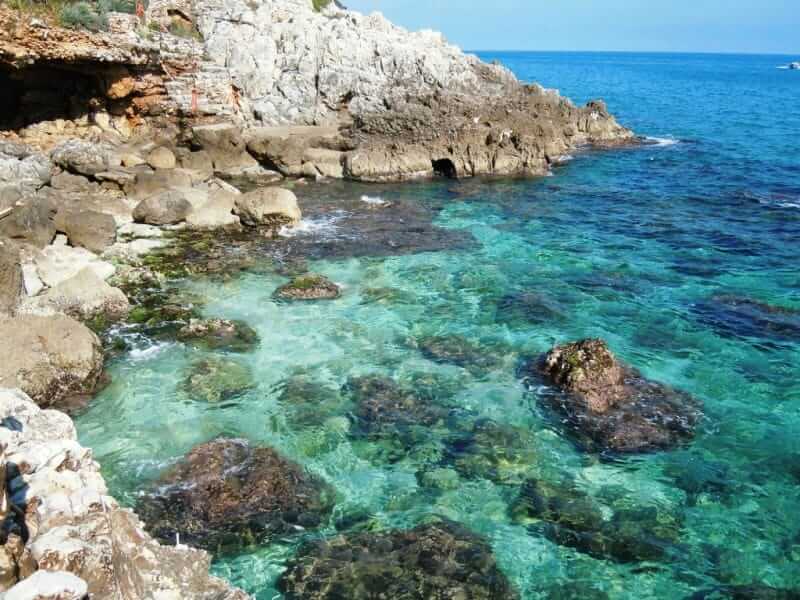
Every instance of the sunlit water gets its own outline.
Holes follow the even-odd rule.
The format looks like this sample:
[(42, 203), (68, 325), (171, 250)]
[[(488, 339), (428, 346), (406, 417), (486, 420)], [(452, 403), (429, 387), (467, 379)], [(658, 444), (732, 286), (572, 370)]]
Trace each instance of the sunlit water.
[[(335, 534), (335, 520), (366, 511), (380, 528), (408, 527), (435, 513), (461, 522), (489, 539), (500, 565), (525, 598), (678, 598), (735, 584), (800, 588), (800, 309), (800, 110), (800, 74), (775, 69), (789, 57), (746, 57), (589, 54), (485, 54), (503, 61), (523, 78), (536, 79), (580, 101), (603, 95), (623, 122), (662, 144), (606, 153), (582, 153), (551, 177), (534, 180), (432, 182), (385, 187), (336, 184), (296, 188), (307, 219), (300, 230), (264, 248), (264, 267), (227, 280), (201, 278), (181, 284), (207, 299), (205, 314), (246, 320), (262, 338), (256, 351), (232, 357), (253, 368), (258, 387), (233, 400), (214, 405), (188, 396), (183, 385), (190, 364), (205, 353), (176, 343), (144, 344), (110, 364), (113, 382), (78, 420), (81, 441), (94, 449), (115, 496), (133, 506), (138, 491), (194, 445), (223, 434), (272, 445), (331, 482), (339, 496), (332, 520), (318, 535)], [(703, 401), (706, 413), (694, 442), (676, 450), (633, 457), (602, 457), (581, 451), (536, 399), (542, 390), (521, 385), (519, 365), (556, 343), (590, 336), (605, 338), (616, 353), (651, 378), (682, 388)], [(423, 472), (453, 464), (442, 451), (442, 430), (401, 456), (347, 435), (352, 407), (335, 399), (320, 409), (325, 415), (304, 425), (278, 400), (287, 380), (298, 373), (328, 388), (332, 399), (350, 376), (386, 374), (411, 387), (426, 373), (440, 376), (440, 388), (463, 422), (485, 418), (526, 429), (530, 434), (504, 481), (461, 473), (454, 489), (435, 491), (419, 486)], [(568, 473), (595, 499), (613, 498), (631, 508), (653, 507), (682, 521), (679, 540), (663, 560), (625, 564), (599, 559), (559, 545), (509, 518), (509, 508), (525, 475), (557, 479)], [(280, 597), (274, 585), (301, 536), (216, 560), (215, 571), (262, 599)], [(275, 303), (270, 295), (288, 279), (267, 266), (288, 253), (309, 257), (309, 267), (343, 286), (340, 300), (312, 303)], [(426, 336), (459, 333), (496, 360), (486, 370), (427, 361), (416, 346)], [(412, 236), (391, 235), (408, 224), (394, 216), (416, 207), (445, 231), (423, 230)], [(535, 305), (513, 303), (519, 293), (528, 293)], [(364, 196), (396, 203), (379, 209)]]

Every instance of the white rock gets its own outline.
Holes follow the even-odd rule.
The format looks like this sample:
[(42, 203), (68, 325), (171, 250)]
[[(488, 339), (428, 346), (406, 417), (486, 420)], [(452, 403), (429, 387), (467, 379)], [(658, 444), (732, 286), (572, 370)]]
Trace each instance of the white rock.
[(76, 248), (68, 246), (64, 243), (66, 238), (58, 235), (53, 244), (47, 247), (35, 257), (35, 262), (39, 276), (46, 285), (52, 287), (76, 275), (85, 268), (90, 268), (99, 278), (106, 280), (114, 274), (115, 268), (111, 263), (101, 260), (98, 256), (83, 248)]
[(36, 572), (11, 588), (4, 596), (4, 600), (82, 600), (87, 596), (88, 586), (84, 580), (70, 573), (62, 571), (45, 571), (41, 570)]

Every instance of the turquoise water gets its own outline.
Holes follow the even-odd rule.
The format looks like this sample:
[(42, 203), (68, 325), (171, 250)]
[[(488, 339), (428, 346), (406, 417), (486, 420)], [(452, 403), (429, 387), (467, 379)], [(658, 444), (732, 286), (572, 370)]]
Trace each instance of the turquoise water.
[[(204, 314), (245, 320), (262, 340), (253, 352), (232, 356), (255, 373), (256, 387), (222, 403), (194, 399), (182, 386), (191, 363), (209, 354), (177, 343), (143, 339), (108, 366), (114, 381), (78, 420), (81, 441), (94, 449), (113, 492), (127, 505), (165, 468), (197, 444), (224, 434), (272, 445), (328, 480), (338, 491), (334, 514), (321, 530), (216, 559), (214, 570), (261, 599), (281, 597), (273, 586), (303, 537), (334, 535), (336, 523), (366, 512), (373, 528), (411, 527), (433, 514), (457, 520), (489, 539), (501, 568), (525, 598), (682, 598), (713, 591), (722, 598), (735, 586), (755, 585), (800, 590), (800, 155), (798, 151), (800, 74), (775, 69), (791, 57), (680, 55), (498, 53), (482, 57), (501, 60), (524, 79), (535, 79), (581, 102), (602, 95), (624, 123), (661, 144), (605, 153), (581, 153), (550, 177), (533, 180), (437, 181), (396, 186), (318, 185), (297, 188), (306, 223), (295, 236), (257, 244), (257, 267), (231, 277), (200, 277), (177, 285), (204, 299)], [(557, 343), (590, 336), (605, 338), (615, 353), (650, 377), (690, 392), (704, 403), (704, 417), (692, 444), (670, 451), (623, 458), (583, 452), (538, 400), (545, 391), (538, 382), (523, 386), (519, 365)], [(554, 482), (567, 478), (606, 509), (650, 510), (658, 523), (677, 523), (677, 534), (661, 558), (624, 563), (584, 553), (552, 541), (534, 524), (512, 520), (510, 509), (527, 477)], [(424, 390), (457, 417), (406, 444), (366, 441), (353, 434), (352, 407), (340, 389), (352, 376), (383, 374), (412, 389)], [(304, 304), (275, 303), (270, 294), (287, 280), (283, 266), (302, 260), (343, 287), (339, 300)], [(458, 335), (470, 341), (479, 355), (457, 364), (430, 361), (419, 348), (428, 337)], [(304, 414), (281, 394), (299, 376), (324, 388)], [(464, 447), (451, 442), (487, 419), (503, 431)], [(448, 469), (444, 490), (422, 484)], [(394, 203), (378, 210), (360, 198), (365, 194)]]

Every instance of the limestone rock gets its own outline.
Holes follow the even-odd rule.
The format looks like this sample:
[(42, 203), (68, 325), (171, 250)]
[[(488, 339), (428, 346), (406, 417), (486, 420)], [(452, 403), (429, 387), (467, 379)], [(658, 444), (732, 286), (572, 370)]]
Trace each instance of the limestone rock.
[(46, 184), (50, 181), (52, 165), (46, 156), (34, 152), (24, 147), (15, 151), (6, 144), (5, 148), (15, 153), (6, 155), (0, 147), (0, 187), (12, 186), (22, 191), (33, 191)]
[(176, 159), (174, 153), (169, 149), (163, 146), (161, 146), (154, 149), (148, 154), (147, 161), (148, 164), (155, 169), (173, 169), (176, 165)]
[(38, 571), (32, 575), (16, 585), (3, 597), (7, 600), (88, 600), (88, 587), (85, 581), (70, 573), (62, 571)]
[(57, 236), (55, 242), (36, 255), (34, 259), (38, 275), (46, 286), (53, 287), (66, 280), (76, 275), (85, 268), (91, 268), (99, 278), (106, 280), (114, 274), (116, 268), (110, 263), (102, 260), (95, 254), (83, 248), (78, 248), (67, 246), (65, 236)]
[(129, 195), (136, 200), (142, 200), (165, 191), (177, 189), (188, 189), (192, 187), (193, 182), (192, 177), (192, 173), (186, 170), (177, 169), (162, 170), (151, 173), (145, 172), (136, 174), (135, 182)]
[(230, 171), (240, 169), (244, 167), (253, 167), (258, 165), (257, 161), (247, 153), (245, 141), (240, 127), (232, 123), (220, 123), (209, 125), (200, 125), (192, 128), (192, 147), (206, 151), (213, 161), (215, 173), (224, 175)]
[(0, 364), (0, 386), (22, 389), (43, 407), (55, 406), (71, 408), (82, 405), (95, 389), (101, 377), (103, 366), (102, 348), (96, 335), (79, 322), (63, 315), (49, 316), (20, 315), (13, 318), (0, 319), (0, 337), (9, 350)]
[(236, 352), (247, 352), (253, 349), (258, 343), (258, 335), (250, 326), (241, 321), (222, 319), (190, 319), (189, 323), (178, 331), (178, 339), (192, 345), (207, 349), (223, 349)]
[(10, 208), (11, 212), (0, 220), (0, 236), (29, 242), (41, 248), (50, 243), (55, 236), (56, 228), (54, 223), (55, 207), (48, 197), (36, 194), (18, 198), (12, 202), (0, 203), (0, 210)]
[(20, 261), (19, 250), (16, 244), (9, 240), (0, 238), (0, 314), (13, 314), (19, 304), (24, 291), (22, 267)]
[(101, 253), (115, 242), (117, 225), (115, 218), (109, 214), (91, 210), (78, 210), (74, 208), (61, 208), (55, 216), (55, 226), (57, 230), (66, 234), (72, 246), (79, 246), (96, 253)]
[(72, 277), (61, 282), (40, 295), (25, 301), (19, 311), (20, 313), (41, 314), (62, 313), (84, 321), (100, 318), (106, 321), (116, 321), (125, 317), (130, 312), (130, 306), (127, 298), (121, 290), (111, 286), (98, 276), (92, 269), (87, 267)]
[(134, 221), (154, 225), (165, 225), (178, 223), (185, 220), (192, 208), (184, 193), (178, 190), (170, 190), (144, 199), (135, 208), (133, 213)]
[[(109, 495), (98, 464), (93, 460), (91, 451), (78, 445), (76, 430), (70, 418), (57, 410), (41, 410), (20, 390), (0, 389), (0, 420), (16, 426), (0, 428), (0, 443), (5, 449), (5, 459), (20, 466), (20, 474), (8, 484), (19, 496), (14, 498), (18, 505), (26, 505), (27, 545), (20, 551), (29, 558), (16, 566), (21, 570), (16, 575), (25, 579), (10, 590), (3, 598), (71, 598), (75, 596), (41, 595), (44, 591), (58, 589), (56, 582), (74, 582), (78, 578), (83, 581), (80, 598), (147, 600), (155, 598), (190, 600), (248, 600), (246, 594), (209, 575), (210, 554), (184, 546), (161, 546), (144, 531), (144, 526), (130, 510), (121, 508)], [(0, 553), (0, 570), (4, 554)], [(0, 549), (8, 549), (8, 541)]]
[(192, 208), (191, 212), (186, 216), (186, 223), (191, 229), (204, 230), (222, 228), (234, 228), (239, 226), (240, 222), (239, 217), (233, 214), (236, 196), (227, 192), (220, 191), (214, 193), (210, 193), (207, 200), (201, 204)]
[(202, 180), (210, 179), (214, 174), (214, 165), (210, 154), (204, 150), (190, 152), (185, 152), (181, 154), (179, 159), (180, 165), (183, 169), (197, 173), (197, 177)]
[(214, 357), (197, 361), (190, 366), (190, 371), (184, 382), (184, 388), (192, 399), (196, 399), (211, 403), (216, 403), (229, 400), (246, 392), (255, 386), (252, 372), (244, 365), (235, 361)]
[(108, 170), (109, 166), (108, 159), (109, 149), (100, 145), (76, 139), (72, 139), (61, 143), (52, 150), (50, 156), (53, 163), (68, 171), (83, 175), (92, 176), (100, 172)]
[(297, 225), (301, 219), (301, 212), (297, 203), (297, 198), (291, 191), (276, 187), (270, 187), (252, 191), (236, 197), (235, 204), (235, 212), (240, 218), (243, 224), (250, 226), (266, 226)]

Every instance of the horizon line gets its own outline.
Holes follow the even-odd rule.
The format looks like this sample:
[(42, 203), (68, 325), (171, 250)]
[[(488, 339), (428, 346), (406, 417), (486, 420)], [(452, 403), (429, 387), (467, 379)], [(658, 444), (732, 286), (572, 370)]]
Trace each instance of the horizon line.
[(759, 52), (737, 51), (682, 51), (660, 50), (577, 50), (551, 49), (462, 49), (462, 51), (469, 53), (503, 52), (508, 53), (527, 53), (531, 52), (550, 53), (576, 53), (637, 54), (709, 55), (728, 55), (751, 56), (797, 56), (800, 60), (800, 51), (796, 52)]

